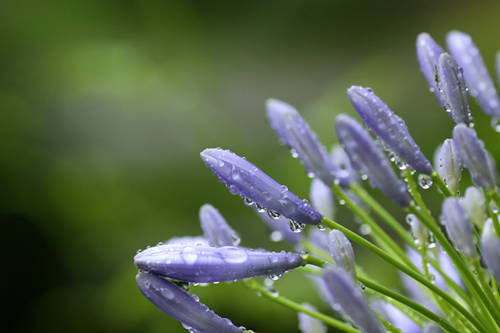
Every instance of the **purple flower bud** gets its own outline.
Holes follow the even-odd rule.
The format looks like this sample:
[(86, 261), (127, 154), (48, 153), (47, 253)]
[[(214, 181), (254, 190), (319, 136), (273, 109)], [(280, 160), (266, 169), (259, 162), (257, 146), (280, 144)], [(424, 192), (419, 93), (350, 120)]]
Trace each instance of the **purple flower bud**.
[(444, 102), (443, 107), (456, 123), (470, 123), (470, 114), (467, 90), (464, 79), (462, 69), (458, 67), (454, 59), (453, 59), (448, 53), (444, 53), (439, 56), (438, 75), (438, 86)]
[(429, 85), (430, 89), (435, 95), (441, 105), (444, 105), (443, 96), (441, 95), (437, 86), (437, 70), (439, 59), (440, 54), (444, 52), (442, 48), (437, 44), (429, 34), (425, 33), (422, 33), (418, 35), (416, 43), (417, 57), (422, 72)]
[(475, 187), (471, 186), (466, 189), (464, 197), (460, 199), (460, 203), (466, 212), (468, 216), (470, 221), (472, 222), (482, 230), (484, 223), (486, 219), (486, 203), (485, 198), (483, 194), (480, 190)]
[(315, 229), (311, 229), (308, 234), (309, 240), (313, 245), (320, 249), (325, 251), (329, 251), (328, 242), (328, 232), (324, 230)]
[(292, 193), (288, 191), (287, 187), (279, 184), (255, 166), (243, 158), (227, 150), (217, 148), (213, 149), (206, 149), (200, 153), (201, 157), (204, 162), (218, 178), (222, 182), (226, 185), (232, 194), (238, 194), (246, 200), (250, 200), (274, 213), (274, 211), (294, 221), (306, 224), (317, 224), (321, 221), (322, 215)]
[(154, 275), (143, 272), (139, 272), (136, 277), (137, 285), (144, 296), (165, 313), (179, 321), (185, 326), (202, 333), (211, 333), (215, 332), (222, 333), (241, 333), (243, 328), (237, 327), (228, 319), (223, 318), (217, 315), (205, 305), (199, 302), (197, 297), (189, 294), (174, 284), (164, 279)]
[(447, 36), (447, 45), (450, 52), (457, 62), (459, 66), (463, 68), (466, 83), (470, 89), (471, 95), (475, 97), (485, 113), (495, 117), (500, 117), (500, 101), (493, 82), (488, 72), (481, 55), (477, 47), (474, 43), (469, 35), (458, 31), (450, 31)]
[(312, 180), (310, 191), (310, 197), (312, 206), (324, 216), (330, 219), (333, 219), (334, 213), (334, 200), (332, 192), (329, 186), (325, 185), (321, 180), (316, 178)]
[[(300, 312), (298, 314), (299, 328), (302, 333), (327, 333), (327, 327), (323, 323), (323, 322), (304, 313)], [(306, 308), (313, 311), (317, 311), (316, 307), (306, 303), (301, 304)]]
[(457, 124), (453, 131), (453, 138), (454, 146), (460, 158), (469, 171), (474, 185), (490, 190), (494, 188), (496, 182), (495, 173), (492, 167), (487, 151), (485, 150), (483, 142), (477, 138), (475, 131), (463, 124)]
[(238, 247), (213, 247), (189, 245), (161, 245), (149, 248), (137, 254), (134, 259), (135, 265), (142, 270), (180, 281), (207, 283), (220, 282), (241, 279), (263, 275), (282, 275), (285, 271), (295, 268), (304, 264), (302, 257), (298, 254), (283, 251), (279, 253), (260, 250), (254, 250)]
[(442, 208), (442, 215), (444, 224), (449, 237), (457, 250), (465, 254), (469, 258), (476, 258), (477, 254), (474, 243), (471, 224), (467, 216), (458, 199), (453, 197), (447, 197), (443, 203)]
[(328, 304), (338, 317), (340, 317), (340, 313), (339, 312), (341, 311), (340, 306), (334, 299), (332, 294), (330, 293), (322, 276), (314, 275), (308, 275), (309, 279), (311, 280), (315, 287), (317, 291), (319, 296), (324, 302)]
[(462, 162), (457, 153), (452, 139), (446, 139), (443, 144), (438, 147), (434, 155), (434, 165), (435, 169), (439, 175), (444, 181), (447, 187), (454, 193), (456, 193), (458, 189), (461, 177), (462, 171)]
[(355, 265), (354, 252), (352, 246), (350, 242), (347, 238), (341, 231), (337, 230), (331, 230), (328, 236), (328, 242), (329, 252), (334, 261), (337, 266), (342, 268), (351, 275), (354, 280), (356, 277), (356, 269)]
[(356, 120), (346, 115), (341, 114), (337, 116), (335, 125), (338, 138), (349, 156), (354, 167), (363, 174), (368, 176), (372, 186), (377, 187), (398, 204), (402, 206), (408, 206), (410, 202), (410, 198), (406, 191), (405, 185), (396, 175), (386, 157), (375, 143), (370, 136)]
[(355, 284), (350, 275), (344, 270), (338, 267), (328, 267), (324, 269), (324, 275), (323, 277), (327, 286), (328, 290), (339, 304), (343, 313), (349, 317), (359, 328), (365, 332), (372, 333), (381, 333), (385, 332), (380, 322), (369, 309), (361, 292)]
[(421, 333), (421, 327), (400, 310), (391, 304), (381, 299), (377, 299), (377, 300), (371, 303), (373, 309), (381, 315), (395, 327), (400, 329), (403, 333)]
[(290, 147), (293, 155), (299, 158), (306, 168), (308, 175), (321, 179), (325, 184), (330, 185), (337, 179), (343, 186), (347, 186), (349, 180), (347, 172), (336, 167), (331, 161), (327, 152), (307, 123), (291, 105), (275, 99), (269, 99), (266, 104), (267, 108), (267, 114), (272, 128), (279, 136), (281, 141)]
[(379, 97), (375, 95), (371, 89), (358, 86), (353, 86), (348, 89), (348, 96), (353, 106), (370, 130), (372, 130), (389, 149), (407, 163), (418, 172), (429, 175), (432, 173), (432, 166), (422, 153), (420, 149), (411, 136), (404, 121), (400, 117), (393, 113), (390, 109)]
[(481, 248), (484, 260), (488, 269), (493, 276), (496, 280), (499, 285), (500, 283), (500, 237), (495, 233), (491, 219), (488, 219), (485, 224), (481, 237)]
[(330, 152), (330, 157), (334, 165), (342, 170), (346, 171), (348, 174), (350, 179), (349, 183), (353, 183), (358, 181), (358, 176), (356, 171), (353, 167), (350, 160), (348, 155), (340, 145), (335, 145)]
[(236, 246), (240, 243), (240, 239), (236, 232), (229, 226), (224, 218), (215, 207), (209, 204), (205, 204), (200, 208), (199, 215), (200, 223), (205, 235), (209, 241), (209, 245), (217, 247), (226, 246)]
[(284, 240), (290, 244), (295, 245), (301, 241), (302, 237), (301, 233), (294, 232), (290, 229), (290, 225), (288, 219), (280, 215), (272, 215), (266, 211), (260, 212), (256, 210), (256, 211), (259, 216), (272, 231), (273, 229), (271, 236), (272, 240), (277, 241)]
[(411, 233), (414, 239), (416, 244), (420, 246), (427, 246), (427, 240), (429, 235), (429, 231), (428, 230), (421, 222), (416, 215), (412, 214), (407, 214), (406, 219), (407, 223), (409, 224), (411, 229)]

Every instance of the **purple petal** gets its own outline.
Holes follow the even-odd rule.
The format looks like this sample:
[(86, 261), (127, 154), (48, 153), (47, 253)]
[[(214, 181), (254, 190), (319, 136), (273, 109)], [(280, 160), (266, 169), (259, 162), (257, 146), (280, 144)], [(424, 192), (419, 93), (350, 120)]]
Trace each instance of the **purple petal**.
[(471, 95), (475, 97), (485, 113), (495, 117), (500, 117), (500, 101), (493, 82), (488, 72), (481, 55), (477, 47), (474, 43), (469, 35), (458, 31), (451, 31), (447, 36), (447, 45), (450, 52), (464, 72), (465, 80), (470, 90)]
[(365, 332), (374, 333), (381, 333), (385, 332), (380, 322), (370, 310), (361, 292), (347, 272), (341, 268), (335, 267), (328, 267), (324, 269), (324, 279), (329, 292), (333, 295), (333, 297), (339, 304), (344, 314), (351, 318), (354, 323)]
[(192, 282), (209, 283), (235, 280), (264, 275), (281, 275), (286, 271), (303, 265), (303, 259), (299, 254), (287, 252), (269, 252), (262, 250), (254, 250), (238, 247), (214, 247), (187, 245), (161, 245), (146, 249), (135, 256), (134, 261), (135, 265), (142, 270), (180, 281)]
[(465, 254), (469, 258), (476, 258), (477, 254), (473, 238), (471, 222), (469, 220), (466, 213), (460, 204), (459, 199), (452, 197), (447, 197), (443, 203), (442, 208), (442, 215), (444, 224), (448, 235), (457, 250)]
[(400, 310), (393, 305), (381, 299), (377, 299), (376, 301), (371, 303), (375, 311), (379, 313), (388, 321), (397, 328), (399, 328), (402, 332), (407, 333), (421, 333), (421, 327)]
[(481, 248), (485, 263), (488, 269), (496, 280), (499, 285), (500, 283), (500, 238), (495, 232), (492, 224), (492, 220), (488, 218), (488, 220), (485, 224), (481, 238)]
[(372, 185), (378, 188), (398, 204), (402, 206), (408, 206), (410, 202), (410, 198), (406, 191), (405, 185), (396, 175), (385, 155), (381, 151), (370, 136), (356, 120), (346, 115), (337, 116), (335, 125), (338, 138), (349, 156), (354, 167), (363, 174), (367, 175)]
[(288, 191), (287, 187), (279, 184), (255, 166), (243, 158), (227, 150), (223, 150), (219, 148), (206, 149), (200, 153), (201, 158), (217, 177), (222, 182), (226, 185), (232, 194), (238, 194), (246, 200), (250, 200), (263, 207), (273, 212), (276, 212), (296, 222), (307, 224), (318, 224), (323, 216), (292, 193)]
[(444, 103), (443, 107), (456, 123), (462, 123), (469, 124), (471, 120), (469, 107), (467, 90), (464, 79), (462, 69), (458, 67), (454, 59), (448, 54), (448, 53), (444, 53), (439, 56), (438, 75), (438, 80), (439, 92), (441, 93)]
[(429, 34), (425, 33), (422, 33), (418, 35), (416, 43), (417, 57), (421, 70), (424, 76), (427, 81), (431, 91), (433, 92), (438, 100), (442, 106), (445, 105), (441, 95), (437, 86), (437, 79), (436, 81), (438, 63), (440, 54), (444, 52), (442, 48), (437, 44)]
[(475, 185), (489, 190), (494, 188), (496, 181), (495, 174), (488, 156), (488, 154), (484, 147), (483, 142), (477, 138), (475, 131), (463, 124), (457, 124), (453, 131), (453, 138), (454, 146), (460, 158), (471, 174), (472, 181)]
[[(302, 333), (327, 333), (327, 327), (323, 323), (323, 322), (319, 320), (304, 313), (300, 312), (298, 314), (299, 328)], [(301, 305), (308, 309), (314, 311), (318, 311), (315, 307), (309, 304), (305, 303)]]
[(349, 178), (347, 172), (335, 166), (331, 161), (327, 152), (324, 147), (318, 140), (315, 133), (311, 130), (308, 124), (292, 106), (279, 100), (269, 99), (266, 104), (267, 108), (267, 114), (272, 128), (278, 135), (281, 141), (290, 147), (292, 154), (297, 156), (305, 166), (309, 175), (321, 179), (325, 184), (330, 185), (337, 179), (344, 186), (349, 185)]
[(240, 239), (236, 232), (229, 226), (224, 218), (215, 207), (209, 204), (205, 204), (200, 209), (199, 216), (201, 227), (211, 246), (219, 247), (224, 246), (236, 246), (240, 243)]
[(329, 186), (325, 185), (321, 180), (316, 178), (311, 182), (310, 193), (310, 198), (312, 206), (324, 216), (330, 219), (333, 219), (334, 211), (334, 200), (333, 196), (332, 191)]
[(234, 325), (229, 319), (222, 318), (216, 314), (205, 305), (199, 302), (196, 297), (189, 294), (174, 284), (157, 276), (143, 272), (139, 272), (136, 277), (137, 285), (144, 296), (165, 313), (179, 321), (185, 326), (187, 326), (201, 333), (241, 333), (243, 329)]
[(484, 223), (486, 219), (486, 201), (484, 196), (482, 192), (477, 188), (472, 186), (467, 188), (465, 192), (464, 197), (460, 199), (460, 203), (466, 212), (471, 222), (478, 226), (482, 230)]
[(339, 169), (344, 170), (348, 173), (350, 179), (349, 183), (353, 183), (358, 181), (358, 176), (356, 171), (353, 167), (348, 155), (340, 145), (336, 145), (331, 149), (330, 154), (330, 158), (333, 164), (339, 168)]
[(315, 246), (320, 249), (328, 252), (329, 251), (328, 240), (328, 232), (324, 230), (315, 229), (311, 229), (309, 232), (308, 237), (310, 242)]
[(435, 169), (439, 175), (444, 181), (449, 189), (454, 193), (458, 192), (459, 183), (461, 178), (462, 170), (462, 162), (457, 153), (452, 139), (446, 139), (441, 146), (439, 146), (434, 155), (434, 165)]
[(379, 97), (375, 95), (371, 89), (358, 86), (353, 86), (348, 89), (348, 96), (353, 106), (370, 130), (372, 130), (375, 134), (393, 153), (397, 155), (419, 173), (430, 175), (432, 172), (432, 166), (422, 153), (420, 149), (411, 136), (403, 120), (390, 110), (390, 109)]
[(354, 253), (352, 246), (350, 242), (347, 238), (341, 231), (337, 230), (331, 230), (328, 236), (328, 244), (329, 252), (334, 261), (337, 266), (342, 268), (351, 275), (354, 280), (356, 276), (356, 271)]

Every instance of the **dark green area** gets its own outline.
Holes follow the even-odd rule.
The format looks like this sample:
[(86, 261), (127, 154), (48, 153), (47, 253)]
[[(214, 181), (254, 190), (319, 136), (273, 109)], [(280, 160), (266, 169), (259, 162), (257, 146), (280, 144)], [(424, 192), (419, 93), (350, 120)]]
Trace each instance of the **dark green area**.
[[(456, 28), (470, 33), (480, 48), (492, 74), (495, 53), (500, 47), (500, 3), (491, 1), (458, 2), (410, 1), (274, 1), (58, 1), (3, 1), (0, 12), (0, 204), (3, 233), (4, 302), (9, 305), (5, 330), (24, 332), (185, 332), (179, 324), (153, 307), (136, 289), (132, 259), (137, 250), (175, 236), (200, 234), (197, 208), (207, 201), (218, 207), (243, 238), (243, 246), (281, 249), (287, 246), (270, 242), (265, 226), (236, 196), (231, 196), (202, 163), (198, 155), (203, 148), (222, 146), (246, 157), (302, 197), (307, 197), (309, 182), (301, 165), (279, 143), (265, 120), (264, 102), (274, 96), (296, 105), (327, 146), (334, 144), (333, 119), (339, 112), (354, 113), (344, 93), (351, 84), (368, 85), (407, 121), (408, 127), (429, 158), (440, 141), (451, 135), (452, 123), (429, 91), (416, 63), (414, 44), (418, 32), (428, 31), (443, 45), (446, 31)], [(260, 332), (297, 332), (296, 314), (255, 296), (239, 284), (194, 288), (201, 299), (220, 314)], [(312, 302), (327, 313), (308, 280), (292, 272), (276, 283), (281, 293), (295, 300)], [(360, 265), (374, 277), (398, 288), (398, 275), (373, 257), (356, 248)], [(499, 163), (500, 155), (499, 136), (490, 129), (487, 117), (472, 103), (477, 130)], [(337, 220), (352, 227), (352, 215), (340, 209)], [(380, 199), (401, 219), (404, 213), (386, 199)], [(437, 203), (436, 196), (428, 190), (427, 202)]]

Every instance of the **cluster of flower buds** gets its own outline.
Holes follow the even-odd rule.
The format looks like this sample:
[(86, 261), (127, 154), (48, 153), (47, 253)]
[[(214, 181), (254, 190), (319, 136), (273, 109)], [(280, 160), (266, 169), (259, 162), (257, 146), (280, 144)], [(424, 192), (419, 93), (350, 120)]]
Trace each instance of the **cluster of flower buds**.
[[(257, 293), (299, 312), (299, 329), (304, 333), (324, 333), (328, 324), (341, 331), (379, 333), (388, 331), (417, 333), (448, 332), (500, 332), (500, 238), (498, 178), (494, 160), (473, 128), (468, 96), (472, 95), (499, 131), (500, 105), (498, 94), (477, 48), (468, 35), (454, 30), (447, 35), (448, 53), (424, 32), (417, 37), (417, 58), (422, 72), (438, 102), (456, 124), (451, 135), (435, 150), (433, 166), (412, 137), (404, 121), (370, 88), (351, 86), (347, 91), (347, 96), (362, 122), (346, 114), (338, 114), (333, 125), (339, 142), (329, 153), (305, 120), (293, 106), (275, 99), (268, 100), (266, 105), (269, 122), (281, 141), (304, 166), (312, 181), (309, 194), (310, 204), (273, 179), (245, 158), (222, 148), (208, 148), (200, 153), (201, 159), (231, 194), (240, 196), (246, 205), (252, 207), (269, 228), (272, 241), (285, 241), (295, 248), (295, 252), (257, 250), (240, 246), (240, 238), (214, 206), (205, 203), (198, 213), (204, 236), (176, 238), (139, 252), (133, 260), (138, 269), (137, 283), (142, 293), (159, 308), (182, 323), (189, 331), (199, 333), (250, 332), (215, 314), (183, 288), (187, 284), (228, 282), (242, 280)], [(274, 278), (301, 265), (335, 316), (327, 316), (308, 304), (301, 304), (282, 297), (256, 282), (261, 275)], [(352, 240), (399, 269), (408, 297), (373, 282), (355, 262)], [(366, 191), (361, 188), (364, 179), (405, 210), (409, 231)], [(426, 206), (413, 178), (417, 171), (420, 187), (427, 189), (435, 180), (444, 199), (440, 206), (441, 216), (437, 220)], [(336, 202), (341, 206), (346, 204), (361, 222), (360, 235), (333, 220), (338, 209)], [(403, 248), (371, 218), (369, 208), (385, 222), (408, 244)], [(466, 188), (461, 182), (463, 169), (467, 170), (473, 185)], [(312, 226), (307, 235), (299, 233), (307, 226)], [(500, 53), (496, 59), (500, 78)]]

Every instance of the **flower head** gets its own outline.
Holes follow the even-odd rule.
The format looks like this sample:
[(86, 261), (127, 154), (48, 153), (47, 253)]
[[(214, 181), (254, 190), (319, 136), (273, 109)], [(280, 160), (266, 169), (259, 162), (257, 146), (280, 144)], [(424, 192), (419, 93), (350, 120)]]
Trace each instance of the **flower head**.
[(472, 230), (472, 227), (466, 213), (460, 204), (459, 199), (452, 197), (446, 198), (442, 206), (442, 213), (443, 221), (449, 237), (457, 250), (462, 251), (468, 258), (477, 258), (477, 253), (475, 247)]
[(485, 224), (481, 237), (481, 248), (482, 252), (486, 265), (488, 269), (496, 280), (499, 285), (500, 283), (500, 236), (497, 235), (494, 230), (492, 220), (488, 218), (488, 220)]
[(472, 186), (467, 188), (465, 192), (464, 197), (460, 199), (460, 203), (466, 212), (468, 216), (470, 221), (472, 222), (482, 230), (485, 220), (486, 212), (486, 201), (484, 196), (482, 192), (477, 188)]
[(452, 139), (446, 139), (443, 144), (438, 147), (434, 155), (434, 166), (439, 176), (443, 179), (447, 186), (453, 193), (457, 193), (462, 171), (462, 162), (456, 151), (454, 144)]
[(443, 98), (439, 91), (436, 78), (439, 59), (440, 54), (444, 52), (443, 50), (434, 40), (428, 33), (422, 33), (418, 35), (416, 43), (417, 59), (419, 63), (422, 72), (429, 85), (430, 89), (435, 95), (438, 100), (442, 106), (445, 105)]
[(333, 219), (334, 211), (334, 200), (332, 190), (319, 179), (314, 179), (311, 183), (310, 190), (310, 197), (312, 206), (324, 216), (330, 219)]
[(337, 266), (342, 268), (351, 275), (354, 280), (356, 277), (356, 269), (355, 265), (354, 252), (352, 246), (350, 242), (347, 238), (341, 231), (337, 230), (331, 230), (328, 236), (328, 244), (329, 252), (334, 261)]

